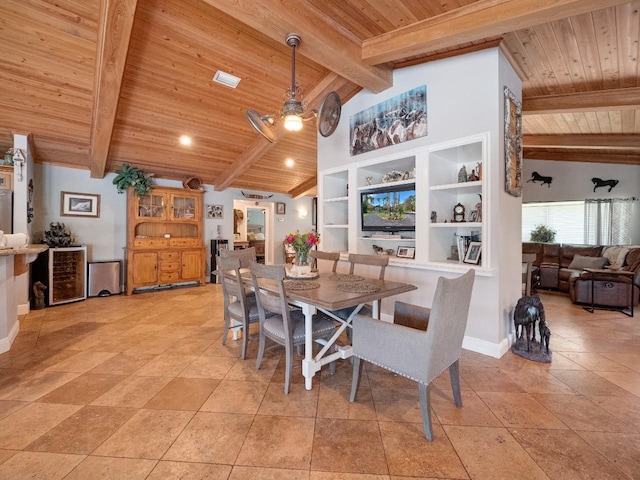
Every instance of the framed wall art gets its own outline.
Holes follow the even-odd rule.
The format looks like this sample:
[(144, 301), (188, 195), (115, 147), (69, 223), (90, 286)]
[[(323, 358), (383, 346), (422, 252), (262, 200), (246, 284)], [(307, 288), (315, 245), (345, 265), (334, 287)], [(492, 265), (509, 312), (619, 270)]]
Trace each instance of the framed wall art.
[(207, 205), (206, 208), (206, 218), (211, 219), (223, 219), (223, 205)]
[(504, 87), (504, 145), (505, 167), (505, 191), (513, 196), (520, 197), (522, 193), (522, 107), (521, 103), (509, 89), (508, 87)]
[(63, 216), (74, 216), (99, 218), (100, 214), (100, 194), (89, 194), (69, 192), (61, 192), (61, 210), (60, 214)]
[(282, 202), (276, 202), (275, 206), (276, 208), (276, 214), (278, 215), (282, 215), (286, 214), (286, 204)]

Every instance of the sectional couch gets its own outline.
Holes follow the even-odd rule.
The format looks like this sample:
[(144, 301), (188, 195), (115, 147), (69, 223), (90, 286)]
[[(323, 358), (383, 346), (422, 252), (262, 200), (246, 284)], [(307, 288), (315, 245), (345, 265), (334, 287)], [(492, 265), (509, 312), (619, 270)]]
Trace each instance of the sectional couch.
[[(607, 246), (577, 245), (552, 243), (522, 242), (522, 253), (536, 253), (534, 265), (538, 269), (537, 288), (555, 290), (568, 293), (573, 303), (591, 304), (591, 287), (592, 275), (585, 271), (584, 268), (603, 269), (594, 278), (594, 304), (607, 307), (626, 307), (631, 304), (630, 285), (634, 281), (634, 304), (637, 305), (640, 297), (640, 246)], [(634, 272), (632, 276), (621, 276), (614, 273), (619, 270)]]

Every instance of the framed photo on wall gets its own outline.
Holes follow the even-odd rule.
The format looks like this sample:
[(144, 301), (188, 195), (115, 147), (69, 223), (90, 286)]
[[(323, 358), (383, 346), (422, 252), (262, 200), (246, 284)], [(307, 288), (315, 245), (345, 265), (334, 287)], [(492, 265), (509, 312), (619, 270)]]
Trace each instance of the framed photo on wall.
[(282, 202), (276, 202), (276, 214), (278, 215), (282, 215), (286, 214), (286, 204)]
[(223, 219), (223, 205), (207, 205), (206, 208), (207, 219)]
[(69, 192), (61, 192), (61, 210), (60, 214), (63, 216), (74, 216), (99, 218), (100, 210), (100, 195), (96, 194), (89, 194)]

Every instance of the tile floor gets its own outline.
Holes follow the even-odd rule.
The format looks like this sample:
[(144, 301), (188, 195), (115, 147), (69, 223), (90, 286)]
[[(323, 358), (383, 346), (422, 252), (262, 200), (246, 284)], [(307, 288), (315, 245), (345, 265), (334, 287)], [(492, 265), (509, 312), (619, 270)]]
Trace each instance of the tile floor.
[(446, 374), (437, 380), (431, 393), (435, 438), (432, 444), (424, 440), (415, 383), (376, 368), (367, 367), (357, 404), (348, 403), (351, 369), (348, 362), (340, 362), (333, 377), (324, 370), (307, 392), (298, 367), (290, 395), (283, 395), (284, 361), (281, 348), (270, 349), (260, 371), (255, 370), (256, 341), (251, 341), (247, 361), (239, 361), (240, 345), (231, 339), (222, 347), (222, 299), (218, 284), (203, 287), (88, 300), (32, 312), (21, 320), (21, 331), (10, 352), (0, 355), (0, 479), (232, 479), (312, 480), (489, 479), (640, 479), (640, 327), (637, 319), (602, 310), (591, 315), (559, 295), (542, 295), (552, 333), (553, 363), (541, 365), (508, 353), (500, 360), (464, 351), (461, 368), (464, 408), (455, 408)]

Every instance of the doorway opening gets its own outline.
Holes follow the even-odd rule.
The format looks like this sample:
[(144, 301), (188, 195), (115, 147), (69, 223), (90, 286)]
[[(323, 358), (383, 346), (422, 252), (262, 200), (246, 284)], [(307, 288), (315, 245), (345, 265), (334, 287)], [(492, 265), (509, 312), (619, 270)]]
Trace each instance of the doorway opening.
[(263, 263), (273, 263), (274, 252), (273, 251), (273, 233), (274, 229), (273, 220), (274, 219), (272, 203), (250, 201), (234, 200), (234, 244), (241, 248), (251, 247), (255, 247), (258, 262)]

